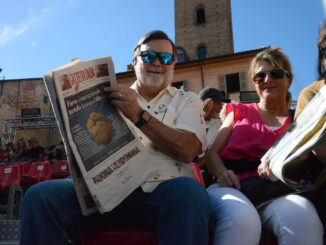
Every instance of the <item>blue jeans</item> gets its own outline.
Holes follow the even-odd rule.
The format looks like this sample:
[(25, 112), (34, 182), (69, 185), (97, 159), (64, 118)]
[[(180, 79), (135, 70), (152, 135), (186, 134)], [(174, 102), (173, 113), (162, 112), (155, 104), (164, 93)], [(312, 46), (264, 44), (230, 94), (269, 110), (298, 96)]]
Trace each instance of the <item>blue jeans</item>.
[(57, 180), (53, 180), (42, 182), (31, 187), (26, 193), (23, 200), (21, 222), (21, 245), (30, 244), (36, 245), (39, 244), (66, 244), (69, 239), (79, 239), (83, 237), (94, 233), (112, 228), (123, 227), (133, 227), (142, 228), (156, 232), (160, 244), (192, 244), (197, 245), (208, 244), (209, 198), (204, 188), (197, 182), (189, 178), (181, 177), (161, 183), (152, 193), (144, 193), (140, 187), (127, 197), (123, 202), (110, 212), (103, 214), (98, 214), (87, 216), (82, 215), (75, 191), (71, 178)]

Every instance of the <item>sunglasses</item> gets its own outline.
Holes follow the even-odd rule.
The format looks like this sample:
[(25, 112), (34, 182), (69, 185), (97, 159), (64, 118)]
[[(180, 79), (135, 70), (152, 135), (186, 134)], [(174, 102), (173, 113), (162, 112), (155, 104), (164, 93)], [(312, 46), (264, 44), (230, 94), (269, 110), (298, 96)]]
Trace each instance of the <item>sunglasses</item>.
[(254, 75), (253, 80), (255, 83), (259, 83), (263, 82), (268, 74), (272, 76), (272, 78), (277, 79), (281, 79), (286, 75), (288, 77), (290, 77), (289, 71), (278, 68), (274, 68), (268, 72), (259, 72)]
[(148, 63), (152, 63), (156, 60), (157, 56), (159, 60), (162, 65), (170, 65), (173, 63), (174, 59), (174, 55), (170, 53), (162, 52), (164, 53), (159, 53), (149, 50), (145, 51), (141, 51), (139, 55), (137, 56), (141, 56), (143, 61), (143, 62)]

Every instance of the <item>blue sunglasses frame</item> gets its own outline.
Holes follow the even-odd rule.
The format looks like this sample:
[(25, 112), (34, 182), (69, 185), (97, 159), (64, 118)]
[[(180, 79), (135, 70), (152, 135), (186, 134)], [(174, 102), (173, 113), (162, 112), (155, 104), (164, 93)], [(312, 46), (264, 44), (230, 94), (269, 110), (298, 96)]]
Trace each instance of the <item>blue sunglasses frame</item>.
[(161, 64), (164, 65), (170, 65), (173, 63), (174, 59), (174, 55), (170, 53), (165, 52), (159, 53), (154, 51), (148, 50), (146, 51), (141, 51), (139, 55), (137, 55), (142, 57), (143, 62), (148, 63), (152, 63), (158, 58)]

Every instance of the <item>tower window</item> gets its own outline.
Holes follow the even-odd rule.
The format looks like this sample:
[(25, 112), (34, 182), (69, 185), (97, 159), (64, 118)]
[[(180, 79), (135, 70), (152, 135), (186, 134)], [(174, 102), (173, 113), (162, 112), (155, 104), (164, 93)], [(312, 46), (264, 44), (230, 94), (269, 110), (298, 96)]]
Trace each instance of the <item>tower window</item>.
[(203, 8), (199, 8), (197, 11), (196, 16), (197, 16), (197, 20), (196, 23), (198, 24), (205, 23), (205, 10)]
[(181, 49), (177, 49), (176, 53), (177, 51), (177, 62), (181, 62), (185, 61), (184, 55), (184, 51)]
[(198, 49), (198, 59), (206, 59), (207, 55), (207, 54), (206, 50), (207, 51), (205, 46), (200, 46)]

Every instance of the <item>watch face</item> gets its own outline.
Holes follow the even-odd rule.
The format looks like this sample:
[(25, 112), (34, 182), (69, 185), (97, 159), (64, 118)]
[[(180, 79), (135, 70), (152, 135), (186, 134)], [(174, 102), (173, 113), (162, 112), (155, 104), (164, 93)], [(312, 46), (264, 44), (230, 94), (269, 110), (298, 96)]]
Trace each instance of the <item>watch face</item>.
[(151, 116), (151, 114), (149, 112), (145, 111), (142, 116), (143, 119), (147, 122), (150, 120)]

